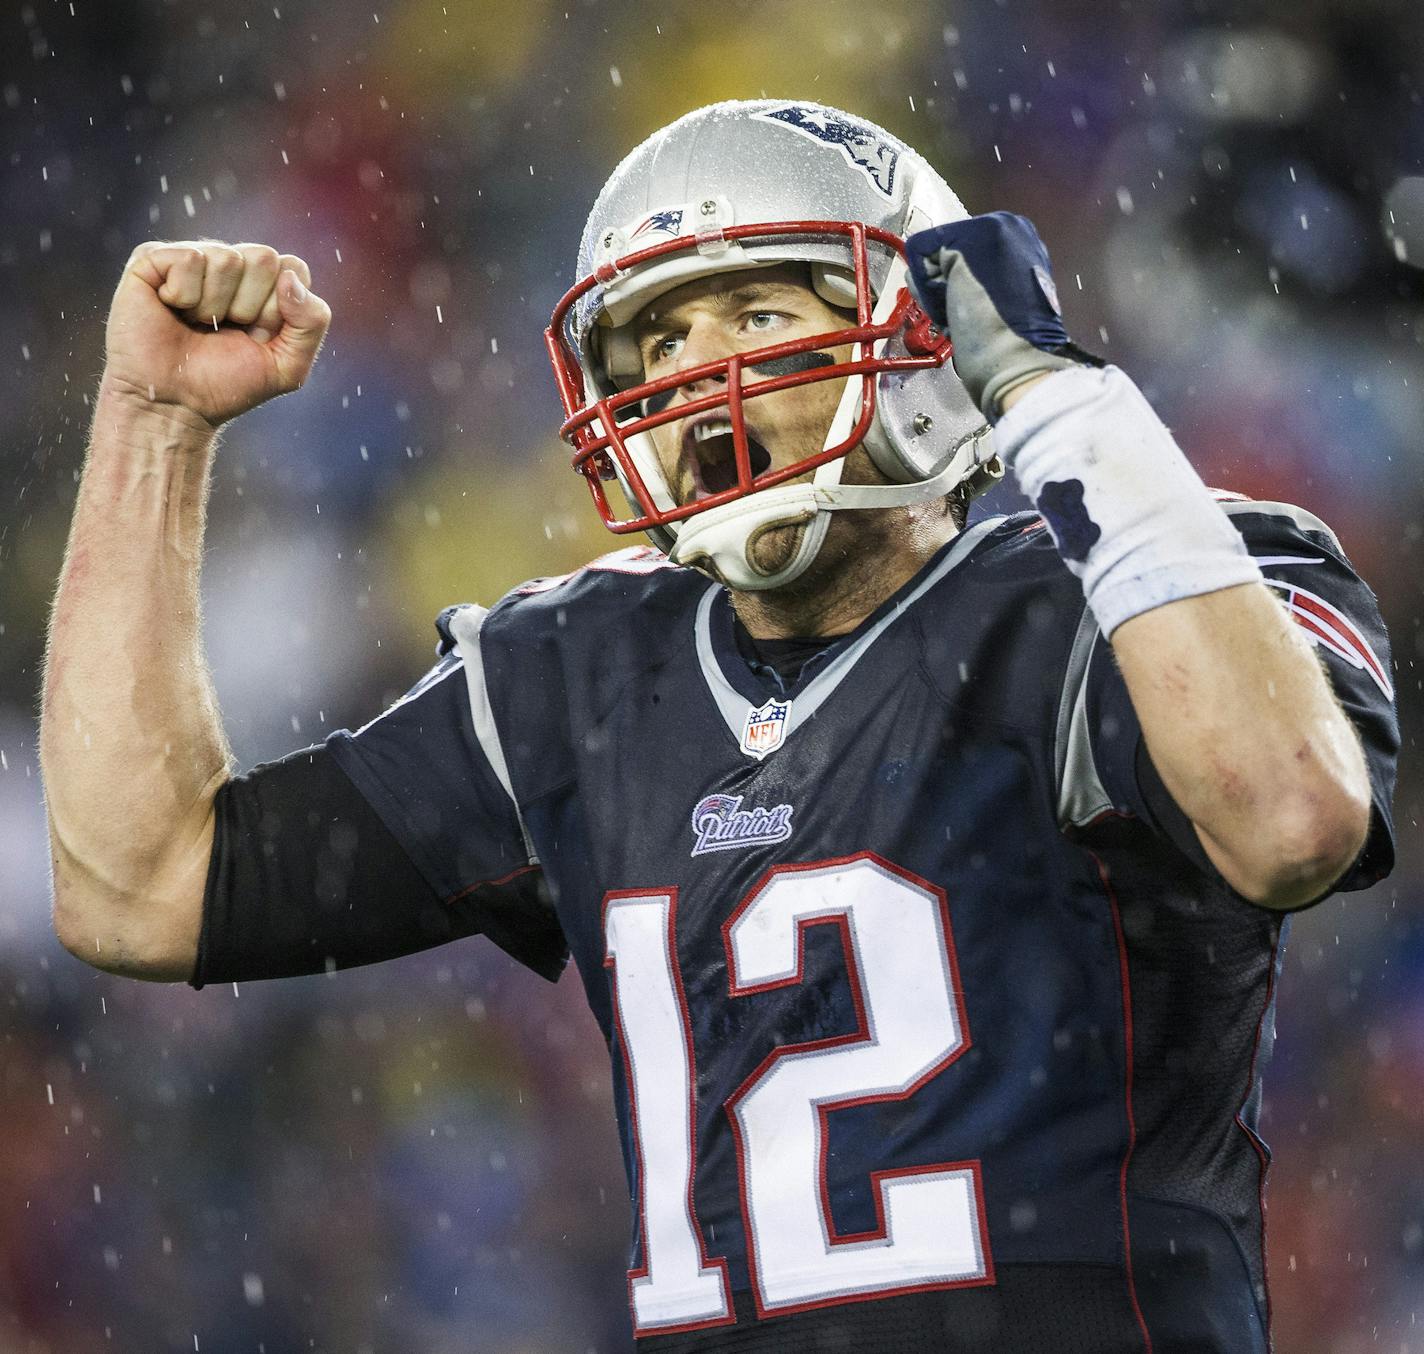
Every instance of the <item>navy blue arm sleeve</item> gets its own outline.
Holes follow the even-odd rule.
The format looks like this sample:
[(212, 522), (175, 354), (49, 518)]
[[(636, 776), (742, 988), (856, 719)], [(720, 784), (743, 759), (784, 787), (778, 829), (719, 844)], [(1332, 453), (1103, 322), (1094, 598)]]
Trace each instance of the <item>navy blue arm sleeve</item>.
[(425, 881), (397, 841), (323, 747), (313, 747), (232, 780), (219, 791), (215, 807), (216, 829), (205, 896), (203, 924), (193, 985), (314, 973), (383, 960), (467, 935), (479, 928), (468, 914), (456, 915)]
[(538, 866), (530, 861), (513, 803), (485, 760), (471, 726), (461, 661), (448, 656), (401, 701), (355, 735), (341, 731), (322, 744), (257, 768), (222, 787), (217, 800), (217, 828), (204, 901), (204, 918), (193, 985), (310, 973), (385, 960), (480, 932), (545, 978), (558, 978), (568, 951)]
[[(1361, 738), (1372, 790), (1371, 821), (1366, 843), (1355, 863), (1331, 892), (1364, 889), (1388, 875), (1394, 863), (1393, 791), (1400, 738), (1394, 702), (1388, 638), (1372, 591), (1357, 574), (1324, 524), (1292, 505), (1240, 502), (1227, 505), (1233, 520), (1260, 564), (1272, 591), (1320, 651), (1334, 691)], [(1189, 819), (1170, 796), (1148, 754), (1126, 687), (1108, 646), (1099, 639), (1088, 672), (1087, 713), (1095, 767), (1112, 802), (1170, 839), (1200, 868), (1216, 875)]]

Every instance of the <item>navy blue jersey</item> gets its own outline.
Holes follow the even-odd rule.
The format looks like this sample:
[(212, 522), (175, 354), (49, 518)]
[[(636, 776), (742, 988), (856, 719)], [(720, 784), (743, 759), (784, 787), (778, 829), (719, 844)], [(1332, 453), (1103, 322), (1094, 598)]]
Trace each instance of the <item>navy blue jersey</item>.
[[(741, 656), (726, 591), (642, 548), (620, 552), (567, 577), (527, 584), (491, 609), (457, 607), (441, 616), (442, 662), (400, 705), (329, 748), (441, 899), (481, 898), (481, 929), (547, 977), (571, 954), (608, 1047), (634, 1213), (628, 1299), (646, 1350), (1263, 1351), (1269, 1347), (1261, 1201), (1268, 1153), (1255, 1124), (1286, 918), (1242, 901), (1212, 868), (1156, 776), (1111, 653), (1039, 519), (1026, 515), (983, 522), (957, 538), (859, 628), (810, 659), (789, 688)], [(1397, 741), (1386, 640), (1374, 600), (1321, 522), (1286, 504), (1224, 503), (1284, 603), (1315, 642), (1366, 747), (1375, 801), (1369, 842), (1341, 888), (1364, 888), (1392, 866), (1390, 798)]]

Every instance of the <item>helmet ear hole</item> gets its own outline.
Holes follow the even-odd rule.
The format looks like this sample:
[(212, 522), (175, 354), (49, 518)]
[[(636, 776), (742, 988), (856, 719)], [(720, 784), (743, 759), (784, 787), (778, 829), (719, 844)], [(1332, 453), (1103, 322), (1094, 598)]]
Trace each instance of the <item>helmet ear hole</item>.
[(643, 372), (641, 354), (631, 331), (627, 326), (615, 328), (600, 327), (596, 332), (596, 358), (601, 358), (603, 369), (616, 386), (621, 388), (634, 383), (642, 377)]
[(822, 300), (835, 307), (850, 310), (854, 316), (857, 309), (857, 290), (854, 275), (844, 268), (818, 262), (811, 262), (811, 276), (813, 289)]

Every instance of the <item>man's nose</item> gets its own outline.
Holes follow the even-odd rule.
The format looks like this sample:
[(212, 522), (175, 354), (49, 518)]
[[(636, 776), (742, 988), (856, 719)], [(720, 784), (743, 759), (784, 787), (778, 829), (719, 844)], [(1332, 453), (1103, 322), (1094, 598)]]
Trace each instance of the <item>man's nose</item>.
[[(712, 321), (698, 318), (688, 329), (683, 346), (677, 357), (676, 370), (686, 371), (730, 356), (733, 350), (721, 328)], [(709, 394), (726, 384), (726, 373), (721, 373), (688, 382), (679, 388), (695, 395)]]

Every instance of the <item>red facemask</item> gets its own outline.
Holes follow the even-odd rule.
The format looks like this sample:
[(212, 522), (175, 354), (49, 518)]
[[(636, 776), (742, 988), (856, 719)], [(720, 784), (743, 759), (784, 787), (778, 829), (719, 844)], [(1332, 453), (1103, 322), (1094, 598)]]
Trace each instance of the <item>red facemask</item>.
[[(860, 406), (854, 425), (842, 440), (792, 464), (755, 473), (743, 409), (746, 400), (817, 381), (942, 366), (952, 352), (949, 340), (935, 330), (907, 290), (902, 289), (888, 315), (875, 324), (867, 241), (904, 255), (900, 237), (865, 223), (804, 221), (733, 226), (660, 243), (610, 262), (576, 283), (559, 301), (544, 335), (566, 417), (559, 434), (574, 448), (572, 466), (586, 478), (604, 525), (617, 534), (660, 528), (801, 475), (846, 454), (865, 438), (876, 412), (876, 379), (862, 379)], [(828, 238), (847, 242), (856, 289), (856, 320), (849, 326), (743, 352), (669, 374), (591, 400), (569, 320), (576, 305), (591, 290), (652, 261), (695, 249), (705, 254), (725, 241), (825, 243)], [(723, 409), (732, 428), (736, 481), (732, 485), (681, 506), (660, 507), (628, 449), (626, 439), (659, 426)], [(677, 389), (708, 381), (721, 387), (712, 394), (668, 408)], [(603, 485), (619, 478), (631, 503), (632, 515), (620, 518)], [(874, 356), (875, 346), (899, 336), (905, 355)], [(836, 362), (822, 350), (857, 344), (852, 360)]]

